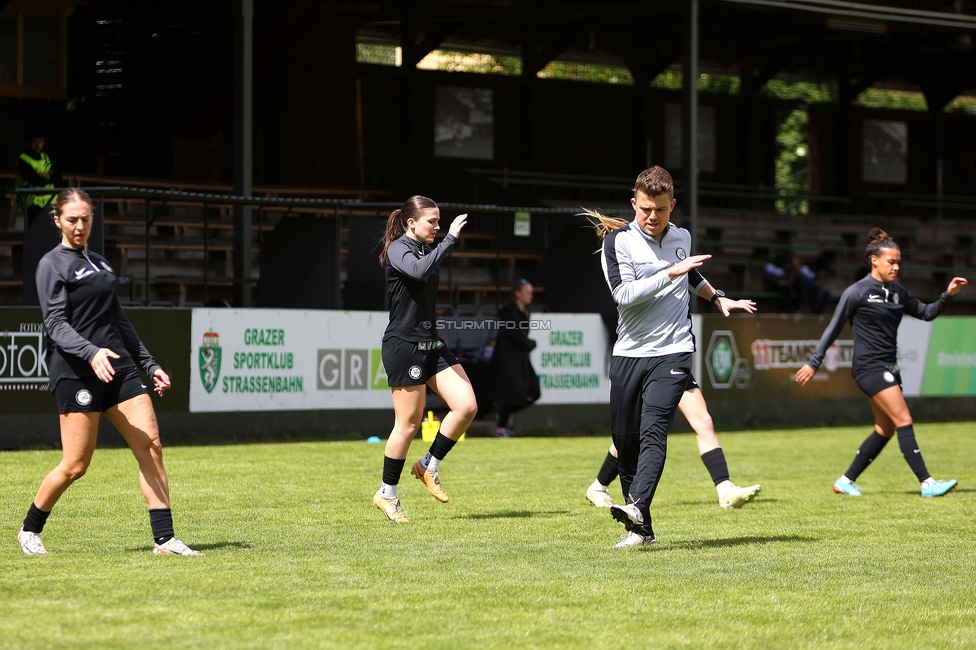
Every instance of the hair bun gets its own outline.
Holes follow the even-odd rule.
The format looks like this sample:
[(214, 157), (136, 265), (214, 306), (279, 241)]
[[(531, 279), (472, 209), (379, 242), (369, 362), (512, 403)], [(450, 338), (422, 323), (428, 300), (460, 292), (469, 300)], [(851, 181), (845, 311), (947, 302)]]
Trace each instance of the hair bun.
[(892, 240), (892, 238), (883, 230), (881, 228), (875, 227), (868, 234), (867, 240), (869, 246), (875, 244)]

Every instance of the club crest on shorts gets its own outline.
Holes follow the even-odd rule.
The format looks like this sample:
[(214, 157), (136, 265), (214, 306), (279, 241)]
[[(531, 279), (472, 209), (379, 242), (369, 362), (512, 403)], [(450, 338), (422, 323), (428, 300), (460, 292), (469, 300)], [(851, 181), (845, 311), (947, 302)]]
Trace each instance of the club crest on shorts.
[(676, 251), (676, 255), (679, 260), (683, 260), (687, 258), (687, 254), (685, 250), (684, 249), (679, 247)]
[(888, 383), (892, 383), (896, 380), (895, 379), (894, 375), (889, 371), (885, 371), (883, 374), (883, 379)]
[(422, 374), (422, 368), (418, 365), (413, 365), (408, 369), (408, 374), (410, 378), (415, 380), (420, 378)]
[(76, 393), (75, 398), (77, 404), (81, 406), (87, 406), (91, 403), (93, 398), (91, 393), (86, 389), (81, 389)]
[(216, 386), (219, 375), (221, 363), (221, 349), (219, 346), (219, 335), (211, 329), (203, 334), (203, 343), (199, 350), (198, 358), (200, 375), (202, 383), (207, 392), (211, 393)]

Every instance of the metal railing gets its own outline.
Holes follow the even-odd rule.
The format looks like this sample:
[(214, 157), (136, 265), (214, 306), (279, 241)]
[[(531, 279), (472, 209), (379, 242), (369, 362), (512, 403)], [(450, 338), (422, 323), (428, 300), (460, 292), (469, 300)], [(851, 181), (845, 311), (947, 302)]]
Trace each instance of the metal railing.
[[(116, 200), (129, 202), (138, 201), (144, 203), (143, 238), (144, 258), (142, 304), (150, 303), (150, 286), (153, 282), (151, 252), (153, 245), (151, 231), (166, 206), (199, 206), (203, 215), (199, 223), (203, 236), (202, 244), (203, 268), (198, 281), (202, 284), (204, 303), (209, 301), (211, 284), (217, 282), (227, 285), (227, 278), (213, 278), (207, 268), (213, 243), (212, 230), (218, 224), (226, 226), (228, 222), (211, 219), (210, 208), (227, 206), (246, 205), (256, 208), (257, 248), (260, 252), (261, 238), (265, 226), (264, 215), (274, 212), (282, 216), (301, 213), (336, 218), (336, 230), (341, 229), (340, 216), (350, 215), (385, 217), (402, 204), (387, 201), (309, 197), (240, 196), (221, 193), (189, 191), (177, 191), (161, 188), (114, 186), (90, 186), (75, 188), (84, 190), (92, 197), (98, 216), (104, 223), (106, 202)], [(483, 204), (442, 202), (438, 204), (442, 209), (487, 214), (512, 214), (521, 210), (533, 214), (573, 216), (578, 210), (566, 208), (524, 208)], [(16, 189), (16, 196), (56, 194), (68, 188), (48, 189)], [(340, 277), (341, 259), (341, 237), (337, 231), (335, 255), (336, 277)], [(230, 281), (235, 285), (243, 283), (254, 287), (260, 279), (251, 277), (235, 278)], [(129, 279), (129, 302), (135, 303), (135, 289), (141, 282), (137, 279)], [(496, 249), (493, 254), (498, 267), (505, 254)], [(172, 278), (157, 278), (155, 283), (170, 282)], [(504, 288), (496, 283), (495, 292), (501, 294)]]

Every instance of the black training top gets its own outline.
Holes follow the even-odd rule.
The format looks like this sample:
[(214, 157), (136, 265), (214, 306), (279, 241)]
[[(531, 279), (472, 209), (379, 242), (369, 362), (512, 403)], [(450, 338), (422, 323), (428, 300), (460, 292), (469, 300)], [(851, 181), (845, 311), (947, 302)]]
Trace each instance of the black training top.
[(124, 314), (117, 296), (117, 277), (105, 258), (86, 249), (75, 249), (60, 244), (41, 258), (36, 271), (36, 283), (48, 344), (46, 359), (52, 389), (60, 379), (94, 376), (90, 363), (100, 348), (107, 348), (120, 355), (120, 359), (110, 359), (115, 369), (134, 367), (136, 360), (150, 378), (159, 366), (140, 341), (132, 326)]
[(439, 264), (458, 241), (454, 235), (449, 234), (435, 247), (411, 238), (405, 234), (390, 244), (387, 253), (385, 272), (390, 302), (390, 320), (383, 339), (397, 338), (410, 342), (433, 341), (439, 339), (436, 324), (436, 302), (439, 274)]
[(854, 340), (852, 372), (870, 362), (887, 365), (897, 362), (897, 330), (904, 314), (926, 321), (932, 320), (942, 312), (950, 300), (950, 296), (944, 291), (936, 302), (928, 304), (923, 303), (913, 296), (902, 285), (895, 283), (882, 283), (869, 274), (846, 289), (842, 295), (833, 317), (813, 352), (808, 363), (814, 370), (818, 369), (828, 348), (838, 336), (845, 322), (850, 321)]

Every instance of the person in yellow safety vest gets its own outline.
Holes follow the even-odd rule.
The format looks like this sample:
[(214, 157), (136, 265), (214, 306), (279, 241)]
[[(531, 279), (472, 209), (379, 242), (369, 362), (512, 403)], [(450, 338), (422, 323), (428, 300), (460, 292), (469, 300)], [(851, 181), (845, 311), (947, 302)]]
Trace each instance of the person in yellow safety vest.
[[(54, 189), (51, 158), (43, 150), (45, 139), (43, 133), (37, 130), (33, 130), (28, 133), (26, 151), (20, 155), (17, 161), (15, 171), (15, 188)], [(26, 232), (37, 217), (48, 208), (55, 198), (55, 194), (35, 194), (19, 196), (18, 205), (18, 213), (25, 215), (24, 228)]]

